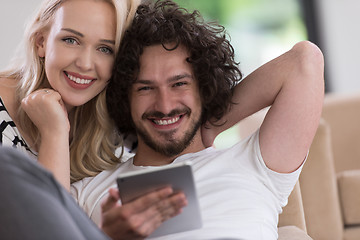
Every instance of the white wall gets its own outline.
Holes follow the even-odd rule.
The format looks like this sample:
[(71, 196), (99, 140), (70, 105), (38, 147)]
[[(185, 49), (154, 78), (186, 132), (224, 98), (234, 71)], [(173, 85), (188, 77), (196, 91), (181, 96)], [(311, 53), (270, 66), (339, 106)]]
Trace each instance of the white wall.
[(316, 0), (318, 4), (320, 26), (321, 34), (323, 41), (323, 49), (325, 56), (327, 65), (326, 66), (327, 75), (331, 81), (330, 86), (333, 92), (349, 92), (360, 91), (360, 28), (359, 24), (360, 20), (360, 16), (359, 12), (360, 8), (360, 1), (356, 0)]
[(25, 22), (32, 16), (34, 11), (40, 4), (42, 0), (0, 0), (0, 59), (0, 69), (2, 69), (6, 66), (13, 55), (15, 50), (20, 42), (22, 38), (25, 27)]

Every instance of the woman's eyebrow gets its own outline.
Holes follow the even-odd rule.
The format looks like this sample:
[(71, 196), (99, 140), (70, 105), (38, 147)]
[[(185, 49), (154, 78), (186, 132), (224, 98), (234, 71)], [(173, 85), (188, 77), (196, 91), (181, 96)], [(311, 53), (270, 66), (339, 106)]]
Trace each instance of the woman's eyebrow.
[[(84, 37), (84, 34), (81, 33), (73, 29), (69, 28), (62, 28), (62, 30), (73, 33), (74, 34), (79, 36), (80, 37)], [(114, 40), (102, 39), (101, 38), (100, 42), (107, 43), (115, 45), (115, 41)]]
[(83, 37), (85, 36), (81, 33), (75, 30), (68, 28), (62, 28), (62, 30), (70, 32), (81, 37)]

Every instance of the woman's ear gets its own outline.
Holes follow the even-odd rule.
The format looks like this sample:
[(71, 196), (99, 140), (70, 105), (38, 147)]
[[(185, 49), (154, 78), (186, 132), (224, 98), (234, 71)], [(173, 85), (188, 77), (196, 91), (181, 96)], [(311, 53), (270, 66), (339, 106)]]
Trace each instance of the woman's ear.
[(45, 58), (45, 38), (44, 33), (40, 32), (39, 31), (36, 35), (35, 40), (35, 42), (37, 50), (38, 56), (43, 58), (44, 56)]

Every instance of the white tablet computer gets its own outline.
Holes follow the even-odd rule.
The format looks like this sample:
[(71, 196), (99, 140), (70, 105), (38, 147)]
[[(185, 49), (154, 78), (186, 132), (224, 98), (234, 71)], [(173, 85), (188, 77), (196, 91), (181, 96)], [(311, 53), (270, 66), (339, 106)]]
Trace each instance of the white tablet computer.
[(135, 199), (138, 197), (150, 192), (166, 186), (171, 186), (175, 191), (179, 190), (183, 191), (188, 201), (188, 205), (184, 207), (182, 213), (166, 221), (148, 237), (156, 237), (174, 233), (192, 230), (202, 227), (202, 220), (197, 196), (194, 181), (191, 165), (191, 162), (183, 162), (183, 163), (168, 165), (152, 169), (140, 170), (122, 174), (117, 178), (117, 182), (120, 193), (120, 196), (122, 203), (126, 203)]

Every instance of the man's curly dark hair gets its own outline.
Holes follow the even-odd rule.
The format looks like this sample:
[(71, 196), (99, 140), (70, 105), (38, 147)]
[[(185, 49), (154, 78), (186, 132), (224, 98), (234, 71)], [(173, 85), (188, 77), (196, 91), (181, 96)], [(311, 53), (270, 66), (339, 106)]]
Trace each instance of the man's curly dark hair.
[[(171, 1), (160, 1), (144, 3), (139, 6), (135, 17), (131, 26), (124, 35), (114, 66), (114, 72), (107, 89), (107, 103), (110, 115), (114, 120), (120, 132), (125, 134), (136, 133), (132, 122), (129, 99), (129, 92), (136, 78), (140, 68), (139, 59), (145, 47), (153, 45), (162, 44), (164, 48), (170, 51), (176, 49), (177, 46), (182, 45), (189, 51), (189, 58), (186, 60), (191, 64), (195, 78), (198, 82), (203, 114), (201, 119), (202, 123), (209, 121), (213, 124), (222, 124), (217, 122), (229, 109), (232, 103), (231, 100), (234, 86), (241, 80), (242, 75), (238, 67), (238, 63), (234, 60), (234, 50), (226, 36), (224, 27), (215, 23), (205, 23), (198, 11), (190, 12)], [(164, 45), (169, 43), (176, 43), (176, 47), (172, 49), (167, 49)]]

